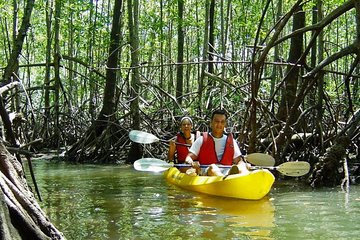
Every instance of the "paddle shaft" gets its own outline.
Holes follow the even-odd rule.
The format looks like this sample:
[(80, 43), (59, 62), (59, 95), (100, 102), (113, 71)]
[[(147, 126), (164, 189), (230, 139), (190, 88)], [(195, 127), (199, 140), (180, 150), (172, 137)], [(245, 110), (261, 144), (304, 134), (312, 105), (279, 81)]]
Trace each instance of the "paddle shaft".
[[(276, 170), (280, 169), (283, 166), (281, 165), (277, 166), (270, 167), (268, 166), (251, 166), (250, 169), (251, 170), (263, 169)], [(171, 166), (178, 167), (191, 167), (191, 165), (189, 164), (174, 164), (172, 165), (171, 163)], [(220, 168), (230, 168), (233, 166), (231, 165), (216, 165)], [(200, 165), (201, 168), (205, 168), (210, 166), (212, 165)]]
[[(297, 177), (302, 176), (308, 173), (310, 169), (310, 163), (303, 161), (298, 161), (296, 162), (286, 162), (274, 167), (272, 166), (254, 166), (250, 167), (250, 170), (263, 169), (277, 170), (284, 175), (289, 176)], [(190, 164), (174, 164), (163, 161), (159, 159), (153, 158), (142, 158), (134, 162), (134, 169), (142, 171), (151, 171), (155, 172), (164, 171), (169, 168), (174, 166), (179, 167), (190, 167)], [(230, 165), (218, 165), (218, 167), (223, 168), (230, 168)], [(207, 167), (210, 165), (202, 165), (199, 167)]]
[[(264, 166), (251, 166), (250, 169), (251, 170), (264, 169), (264, 168), (266, 169), (273, 170), (277, 170), (281, 167), (279, 166), (274, 167)], [(174, 164), (170, 166), (179, 167), (191, 167), (191, 165), (189, 164)], [(231, 165), (216, 165), (220, 168), (230, 168), (233, 166)], [(210, 166), (212, 165), (200, 165), (201, 168), (205, 168)]]
[[(277, 169), (281, 168), (281, 163), (280, 165), (275, 167), (263, 166), (251, 166), (250, 169), (252, 170), (261, 169), (265, 168), (271, 170), (279, 170)], [(169, 166), (180, 167), (191, 167), (191, 165), (186, 163), (177, 163), (173, 164), (169, 163)], [(232, 165), (215, 165), (218, 166), (220, 168), (231, 168)], [(203, 164), (199, 166), (202, 167), (209, 167), (210, 165)]]
[[(179, 145), (188, 147), (192, 146), (189, 144), (182, 143), (178, 142), (175, 142), (176, 145)], [(159, 139), (160, 142), (169, 143), (169, 140), (161, 139)]]
[[(189, 164), (174, 164), (171, 166), (180, 167), (191, 167), (191, 165)], [(220, 168), (230, 168), (233, 166), (229, 165), (216, 165)], [(205, 168), (210, 166), (212, 165), (200, 165), (201, 168)]]
[[(275, 170), (279, 171), (282, 175), (297, 177), (302, 176), (308, 173), (310, 169), (310, 165), (306, 162), (288, 162), (281, 164), (278, 166), (251, 166), (249, 170), (267, 169), (271, 170)], [(172, 166), (181, 167), (189, 167), (192, 165), (186, 164), (175, 164)], [(231, 166), (227, 165), (216, 165), (220, 168), (231, 168)], [(201, 168), (205, 168), (211, 166), (209, 165), (200, 165)]]

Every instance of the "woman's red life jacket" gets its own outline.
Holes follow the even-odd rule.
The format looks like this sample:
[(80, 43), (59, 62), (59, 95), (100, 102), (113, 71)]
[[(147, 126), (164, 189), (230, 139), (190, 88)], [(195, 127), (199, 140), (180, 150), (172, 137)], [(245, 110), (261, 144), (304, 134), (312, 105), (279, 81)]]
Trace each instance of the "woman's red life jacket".
[[(185, 146), (183, 146), (178, 144), (176, 145), (177, 159), (176, 157), (177, 161), (175, 162), (180, 163), (185, 163), (185, 159), (187, 156), (189, 151), (189, 147)], [(182, 143), (186, 144), (186, 140), (182, 133), (178, 133), (176, 136), (176, 142), (181, 143)], [(198, 138), (200, 136), (200, 132), (198, 131), (196, 131), (195, 138), (194, 140)]]
[[(185, 159), (189, 151), (189, 148), (186, 146), (181, 145), (177, 144), (176, 146), (177, 158), (177, 163), (184, 163), (185, 161)], [(176, 142), (186, 144), (186, 140), (184, 136), (180, 133), (178, 133), (176, 137)]]
[(217, 159), (217, 157), (215, 149), (215, 144), (214, 140), (212, 136), (209, 136), (207, 132), (203, 133), (203, 142), (201, 147), (200, 150), (198, 158), (200, 164), (203, 165), (215, 164), (232, 165), (232, 164), (234, 153), (233, 137), (232, 134), (228, 134), (227, 137), (224, 152), (222, 158), (223, 159)]

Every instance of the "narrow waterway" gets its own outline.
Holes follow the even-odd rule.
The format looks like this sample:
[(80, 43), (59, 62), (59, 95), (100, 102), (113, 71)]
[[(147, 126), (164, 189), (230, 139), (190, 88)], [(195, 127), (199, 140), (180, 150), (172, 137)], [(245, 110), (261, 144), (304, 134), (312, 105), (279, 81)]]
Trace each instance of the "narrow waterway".
[[(33, 166), (43, 201), (39, 203), (53, 223), (62, 231), (67, 239), (175, 239), (327, 239), (358, 239), (360, 235), (360, 229), (357, 225), (360, 221), (360, 186), (351, 186), (349, 194), (342, 192), (340, 188), (315, 190), (302, 186), (294, 181), (277, 181), (268, 197), (259, 201), (247, 201), (212, 197), (182, 190), (167, 183), (160, 174), (136, 171), (130, 166), (72, 165), (60, 162), (56, 163), (43, 160), (33, 160)], [(29, 184), (32, 179), (28, 177)]]

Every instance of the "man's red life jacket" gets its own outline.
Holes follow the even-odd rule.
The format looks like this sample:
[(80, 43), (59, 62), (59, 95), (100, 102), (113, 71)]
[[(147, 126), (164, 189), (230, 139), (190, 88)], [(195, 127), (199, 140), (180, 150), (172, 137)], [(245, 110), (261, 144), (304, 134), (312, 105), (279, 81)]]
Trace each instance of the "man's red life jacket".
[(215, 144), (214, 140), (212, 136), (205, 132), (204, 134), (203, 132), (203, 142), (201, 147), (200, 150), (198, 158), (200, 164), (203, 165), (215, 164), (232, 165), (232, 164), (234, 153), (233, 137), (232, 134), (228, 134), (227, 137), (224, 152), (222, 158), (223, 159), (217, 159), (217, 157), (215, 149)]
[[(185, 163), (185, 159), (188, 154), (189, 150), (189, 147), (185, 146), (183, 146), (178, 144), (176, 145), (177, 159), (177, 163)], [(176, 136), (176, 142), (186, 144), (186, 140), (182, 133), (178, 133)], [(196, 131), (195, 138), (194, 140), (200, 136), (200, 132), (198, 131)]]

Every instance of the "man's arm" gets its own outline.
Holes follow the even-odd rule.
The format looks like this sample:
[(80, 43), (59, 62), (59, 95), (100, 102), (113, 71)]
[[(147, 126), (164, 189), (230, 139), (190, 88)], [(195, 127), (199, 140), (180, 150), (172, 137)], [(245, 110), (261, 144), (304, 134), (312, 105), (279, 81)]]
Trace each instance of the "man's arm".
[(199, 151), (200, 153), (200, 148), (202, 144), (202, 136), (198, 137), (200, 138), (197, 138), (190, 148), (189, 151), (189, 152), (185, 160), (185, 163), (190, 164), (193, 166), (194, 160), (197, 160), (198, 156)]

